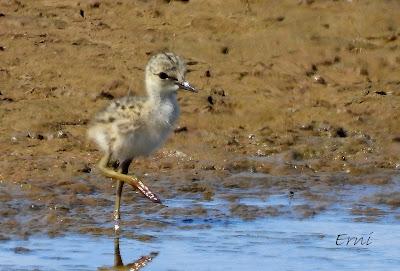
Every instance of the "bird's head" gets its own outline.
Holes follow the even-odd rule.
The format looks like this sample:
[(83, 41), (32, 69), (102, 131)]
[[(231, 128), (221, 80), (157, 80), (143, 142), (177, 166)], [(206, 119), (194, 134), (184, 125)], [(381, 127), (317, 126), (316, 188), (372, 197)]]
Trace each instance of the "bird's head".
[(185, 80), (186, 66), (183, 60), (178, 56), (169, 52), (164, 53), (160, 53), (151, 57), (146, 67), (145, 75), (146, 77), (146, 83), (147, 91), (151, 93), (148, 94), (156, 94), (167, 95), (171, 93), (175, 93), (179, 89), (181, 89), (193, 92), (197, 92), (197, 90), (189, 84), (189, 82)]

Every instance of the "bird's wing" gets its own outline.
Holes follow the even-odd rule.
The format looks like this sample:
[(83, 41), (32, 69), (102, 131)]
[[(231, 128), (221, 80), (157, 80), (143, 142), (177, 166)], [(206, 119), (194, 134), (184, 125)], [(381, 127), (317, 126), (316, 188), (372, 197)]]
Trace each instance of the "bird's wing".
[(131, 132), (139, 128), (143, 125), (143, 110), (145, 99), (141, 97), (125, 96), (125, 97), (118, 99), (113, 100), (106, 108), (98, 113), (95, 117), (94, 121), (98, 123), (113, 125), (115, 124), (118, 129), (120, 133)]

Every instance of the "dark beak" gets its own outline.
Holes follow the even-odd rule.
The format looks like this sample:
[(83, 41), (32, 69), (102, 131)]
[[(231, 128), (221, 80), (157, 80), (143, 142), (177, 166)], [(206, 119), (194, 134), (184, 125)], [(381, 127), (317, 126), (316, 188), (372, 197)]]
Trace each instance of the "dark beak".
[(181, 89), (182, 89), (193, 92), (198, 92), (198, 90), (194, 88), (194, 87), (189, 84), (189, 82), (185, 81), (181, 82), (177, 81), (175, 84)]

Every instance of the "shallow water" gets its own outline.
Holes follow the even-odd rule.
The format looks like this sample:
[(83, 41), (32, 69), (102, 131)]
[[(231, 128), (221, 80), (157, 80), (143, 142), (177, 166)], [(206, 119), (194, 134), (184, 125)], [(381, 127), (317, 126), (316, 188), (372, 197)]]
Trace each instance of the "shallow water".
[[(248, 221), (233, 219), (201, 229), (183, 229), (173, 228), (153, 230), (147, 229), (139, 233), (157, 236), (154, 240), (146, 243), (122, 236), (119, 242), (122, 259), (125, 264), (133, 262), (143, 256), (155, 252), (160, 253), (142, 270), (397, 270), (400, 265), (400, 225), (390, 219), (383, 218), (377, 222), (367, 223), (355, 222), (345, 213), (330, 211), (309, 219), (284, 218), (280, 217), (264, 218)], [(46, 236), (35, 236), (27, 240), (0, 241), (0, 270), (94, 270), (112, 267), (114, 263), (114, 238), (101, 236), (97, 237), (83, 235), (69, 235), (52, 239)], [(339, 241), (340, 245), (336, 244), (338, 233), (358, 238), (363, 237), (363, 241), (354, 246), (354, 241), (346, 245), (347, 241)], [(242, 199), (248, 204), (271, 204), (276, 201), (256, 201)], [(275, 196), (277, 202), (284, 202), (283, 196)]]

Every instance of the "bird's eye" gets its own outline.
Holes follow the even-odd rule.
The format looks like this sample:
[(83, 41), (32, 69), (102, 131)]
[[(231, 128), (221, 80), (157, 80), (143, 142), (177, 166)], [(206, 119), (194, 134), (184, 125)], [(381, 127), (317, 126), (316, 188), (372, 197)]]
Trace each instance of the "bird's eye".
[(168, 78), (168, 75), (166, 73), (162, 72), (157, 75), (162, 79), (163, 79), (163, 80)]

